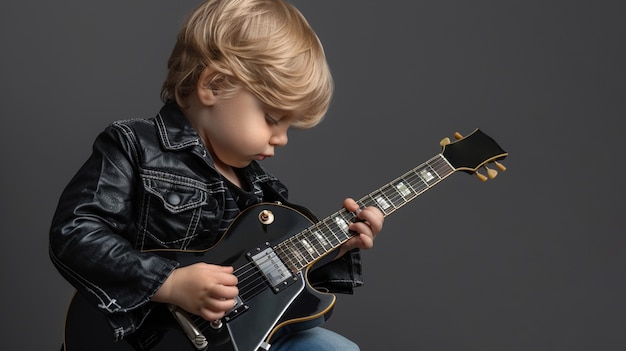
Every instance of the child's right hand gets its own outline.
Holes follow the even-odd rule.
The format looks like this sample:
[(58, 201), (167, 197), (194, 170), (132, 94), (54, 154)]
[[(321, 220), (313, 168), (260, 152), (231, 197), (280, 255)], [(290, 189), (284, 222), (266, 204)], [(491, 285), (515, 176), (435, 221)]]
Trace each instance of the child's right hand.
[(212, 321), (222, 318), (227, 311), (234, 307), (238, 291), (237, 285), (238, 279), (233, 273), (233, 267), (216, 265), (204, 263), (197, 263), (192, 265), (175, 269), (154, 296), (151, 301), (173, 304), (189, 312), (200, 316), (207, 320)]

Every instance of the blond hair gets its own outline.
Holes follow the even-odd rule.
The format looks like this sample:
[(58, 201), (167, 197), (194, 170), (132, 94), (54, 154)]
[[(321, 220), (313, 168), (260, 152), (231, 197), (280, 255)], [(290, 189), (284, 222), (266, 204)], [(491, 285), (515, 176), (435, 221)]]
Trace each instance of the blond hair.
[(267, 108), (286, 112), (294, 117), (292, 125), (298, 128), (307, 128), (318, 124), (327, 112), (333, 92), (333, 83), (322, 45), (314, 31), (299, 10), (282, 0), (207, 0), (194, 10), (183, 24), (168, 62), (168, 74), (161, 91), (161, 99), (165, 102), (175, 102), (184, 107), (184, 99), (195, 90), (201, 73), (208, 67), (216, 72), (210, 85), (221, 94), (230, 94), (241, 88), (249, 89)]

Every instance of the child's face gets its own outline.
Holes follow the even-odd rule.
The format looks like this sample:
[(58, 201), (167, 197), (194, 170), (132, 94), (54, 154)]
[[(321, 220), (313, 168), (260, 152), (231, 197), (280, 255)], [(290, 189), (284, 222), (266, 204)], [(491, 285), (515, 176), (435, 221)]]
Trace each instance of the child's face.
[(276, 147), (286, 145), (288, 141), (287, 132), (290, 126), (288, 115), (282, 112), (270, 111), (266, 110), (255, 96), (245, 89), (242, 89), (232, 97), (221, 98), (218, 92), (217, 100), (211, 108), (202, 132), (206, 137), (210, 151), (216, 162), (220, 162), (229, 166), (239, 168), (247, 166), (253, 160), (262, 160), (268, 157), (273, 157)]

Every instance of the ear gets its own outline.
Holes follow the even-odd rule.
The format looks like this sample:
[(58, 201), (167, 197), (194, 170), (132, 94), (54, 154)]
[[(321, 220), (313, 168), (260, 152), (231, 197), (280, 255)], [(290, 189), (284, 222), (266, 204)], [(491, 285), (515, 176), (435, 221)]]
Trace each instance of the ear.
[(206, 67), (201, 74), (199, 78), (197, 83), (196, 92), (198, 96), (199, 101), (203, 104), (207, 106), (212, 106), (217, 100), (217, 93), (212, 86), (212, 82), (214, 77), (215, 77), (216, 71), (210, 67)]

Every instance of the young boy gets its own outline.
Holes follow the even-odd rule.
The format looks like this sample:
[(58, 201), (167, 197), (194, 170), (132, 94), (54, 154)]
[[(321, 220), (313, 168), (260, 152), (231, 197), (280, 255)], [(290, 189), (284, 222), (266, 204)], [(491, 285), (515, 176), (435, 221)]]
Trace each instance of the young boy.
[[(286, 145), (288, 128), (311, 128), (321, 121), (329, 106), (333, 84), (321, 44), (301, 13), (283, 0), (207, 0), (191, 13), (182, 27), (168, 63), (168, 74), (162, 89), (163, 106), (155, 118), (118, 121), (110, 125), (95, 140), (92, 154), (69, 183), (61, 196), (50, 230), (50, 258), (61, 274), (77, 289), (77, 293), (103, 314), (116, 340), (131, 339), (159, 305), (175, 306), (207, 321), (218, 322), (233, 312), (233, 306), (242, 306), (240, 279), (231, 265), (223, 262), (201, 262), (185, 265), (160, 252), (219, 250), (229, 228), (242, 211), (256, 204), (277, 201), (287, 205), (287, 189), (280, 181), (261, 166), (259, 162), (274, 155), (277, 148)], [(356, 214), (357, 220), (349, 223), (349, 231), (356, 234), (317, 262), (309, 277), (310, 284), (323, 291), (348, 293), (361, 284), (359, 249), (371, 249), (376, 234), (382, 229), (383, 215), (376, 207), (360, 207), (349, 197), (343, 204), (345, 209)], [(271, 339), (271, 350), (359, 350), (353, 342), (329, 330), (316, 326)]]

